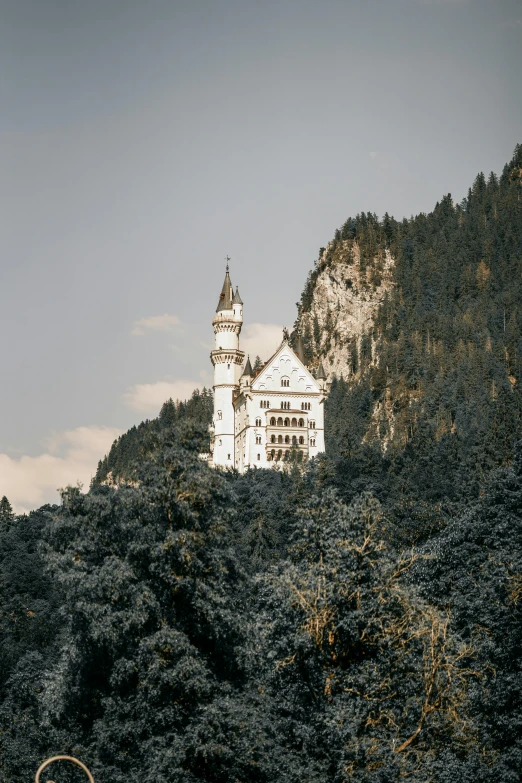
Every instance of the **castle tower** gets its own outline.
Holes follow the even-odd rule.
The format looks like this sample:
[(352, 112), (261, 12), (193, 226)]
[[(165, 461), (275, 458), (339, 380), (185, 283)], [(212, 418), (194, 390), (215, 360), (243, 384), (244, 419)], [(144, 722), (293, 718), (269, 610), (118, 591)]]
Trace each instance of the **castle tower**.
[(234, 467), (235, 431), (235, 415), (233, 402), (238, 390), (244, 356), (243, 352), (239, 350), (239, 336), (243, 321), (243, 304), (237, 288), (234, 294), (227, 264), (225, 278), (215, 315), (212, 322), (215, 336), (215, 347), (210, 356), (214, 369), (214, 402), (212, 460), (213, 466)]

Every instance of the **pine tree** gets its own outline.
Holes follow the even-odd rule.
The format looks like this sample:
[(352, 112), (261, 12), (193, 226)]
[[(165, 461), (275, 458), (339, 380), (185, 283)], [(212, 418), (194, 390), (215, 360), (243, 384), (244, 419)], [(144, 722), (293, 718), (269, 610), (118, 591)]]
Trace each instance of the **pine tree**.
[(12, 522), (15, 516), (11, 505), (7, 497), (4, 495), (0, 501), (0, 525), (5, 528)]

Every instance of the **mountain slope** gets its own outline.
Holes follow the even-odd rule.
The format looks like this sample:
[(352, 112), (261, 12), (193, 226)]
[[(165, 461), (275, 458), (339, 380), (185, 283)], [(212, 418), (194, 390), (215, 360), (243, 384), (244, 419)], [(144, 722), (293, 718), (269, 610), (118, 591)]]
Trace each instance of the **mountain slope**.
[[(522, 397), (520, 389), (522, 358), (522, 149), (520, 144), (500, 177), (478, 175), (464, 200), (456, 205), (449, 194), (430, 212), (399, 222), (387, 215), (381, 220), (369, 213), (348, 219), (321, 255), (303, 290), (294, 333), (301, 332), (310, 361), (316, 365), (321, 358), (330, 372), (345, 380), (345, 395), (366, 393), (367, 403), (353, 419), (350, 428), (361, 434), (364, 441), (394, 453), (415, 442), (417, 457), (437, 447), (452, 464), (474, 463), (479, 476), (511, 459), (514, 439), (522, 422)], [(342, 422), (330, 419), (331, 446), (338, 446)]]

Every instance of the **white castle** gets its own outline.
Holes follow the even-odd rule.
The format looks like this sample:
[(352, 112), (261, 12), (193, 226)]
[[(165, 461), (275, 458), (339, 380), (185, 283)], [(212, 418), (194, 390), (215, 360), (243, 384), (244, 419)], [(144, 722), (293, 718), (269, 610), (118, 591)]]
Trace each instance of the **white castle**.
[(284, 331), (281, 345), (266, 363), (254, 374), (249, 357), (243, 368), (244, 355), (239, 346), (239, 338), (243, 322), (243, 304), (237, 287), (234, 294), (227, 263), (225, 279), (215, 315), (212, 322), (215, 336), (215, 347), (210, 356), (214, 369), (214, 413), (211, 428), (210, 465), (231, 468), (243, 472), (252, 467), (281, 467), (291, 450), (302, 455), (301, 460), (310, 459), (324, 450), (324, 403), (327, 393), (326, 376), (321, 363), (315, 377), (306, 367), (302, 345), (299, 337), (295, 353), (289, 343), (288, 332)]

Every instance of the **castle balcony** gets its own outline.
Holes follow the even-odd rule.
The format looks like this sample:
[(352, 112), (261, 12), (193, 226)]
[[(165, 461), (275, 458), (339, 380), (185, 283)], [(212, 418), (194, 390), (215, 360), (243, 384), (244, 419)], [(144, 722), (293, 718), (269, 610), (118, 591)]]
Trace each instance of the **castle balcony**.
[[(267, 461), (277, 462), (286, 460), (292, 449), (295, 449), (295, 444), (269, 444), (266, 445), (266, 455)], [(302, 462), (306, 460), (308, 456), (308, 445), (303, 446), (297, 446), (298, 451), (301, 455)]]
[(280, 411), (269, 410), (266, 417), (267, 423), (267, 428), (279, 428), (308, 429), (308, 418), (307, 413), (300, 411)]
[(290, 448), (296, 446), (302, 449), (308, 447), (309, 438), (307, 429), (303, 428), (300, 429), (284, 427), (267, 427), (266, 434), (266, 444), (267, 448)]

